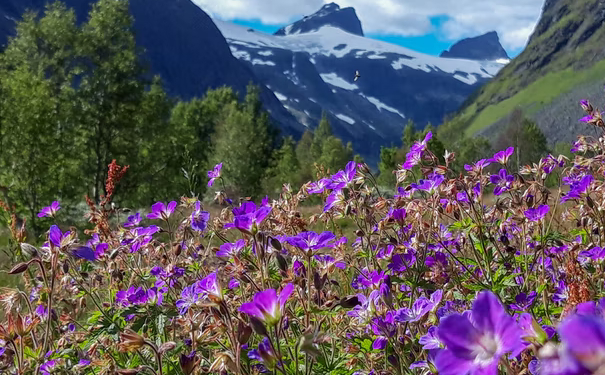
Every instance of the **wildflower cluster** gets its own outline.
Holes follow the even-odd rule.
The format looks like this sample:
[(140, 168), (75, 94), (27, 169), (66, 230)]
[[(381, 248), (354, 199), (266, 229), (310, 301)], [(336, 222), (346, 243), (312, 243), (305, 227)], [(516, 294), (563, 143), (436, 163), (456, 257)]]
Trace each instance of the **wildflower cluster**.
[[(351, 161), (341, 170), (308, 183), (297, 193), (286, 184), (277, 200), (233, 200), (222, 189), (216, 194), (222, 210), (214, 215), (196, 198), (154, 203), (147, 213), (139, 212), (118, 220), (113, 211), (90, 204), (93, 230), (83, 231), (61, 225), (60, 202), (53, 202), (38, 215), (48, 222), (48, 232), (37, 245), (21, 241), (9, 274), (23, 278), (19, 289), (4, 288), (0, 297), (6, 317), (0, 327), (0, 370), (7, 373), (156, 374), (415, 374), (596, 374), (605, 372), (605, 218), (605, 138), (580, 137), (574, 146), (575, 160), (549, 155), (533, 165), (512, 171), (509, 161), (515, 151), (512, 147), (465, 167), (466, 175), (455, 174), (449, 166), (455, 155), (447, 153), (445, 166), (427, 147), (431, 135), (413, 145), (397, 173), (396, 195), (387, 198), (367, 166)], [(305, 216), (301, 203), (313, 196), (322, 198), (322, 207)], [(583, 101), (590, 122), (600, 127), (600, 113)], [(208, 173), (210, 187), (222, 180), (220, 164)], [(559, 189), (548, 189), (544, 183), (549, 174), (559, 178)], [(112, 192), (121, 175), (112, 177)]]

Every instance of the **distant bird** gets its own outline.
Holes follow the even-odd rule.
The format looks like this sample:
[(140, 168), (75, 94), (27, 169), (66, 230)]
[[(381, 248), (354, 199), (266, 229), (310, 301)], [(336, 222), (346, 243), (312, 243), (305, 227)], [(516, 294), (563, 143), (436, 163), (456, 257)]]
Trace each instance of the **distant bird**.
[(356, 71), (354, 79), (354, 83), (355, 82), (360, 78), (360, 74), (359, 71)]

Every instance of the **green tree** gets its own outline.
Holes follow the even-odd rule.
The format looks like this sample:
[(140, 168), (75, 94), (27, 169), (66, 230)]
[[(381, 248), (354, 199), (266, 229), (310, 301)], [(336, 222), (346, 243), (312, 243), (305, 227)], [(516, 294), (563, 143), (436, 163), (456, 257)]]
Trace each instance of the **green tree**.
[(416, 131), (414, 122), (411, 120), (409, 120), (404, 129), (402, 137), (402, 147), (405, 148), (409, 148), (416, 140)]
[(396, 178), (393, 172), (397, 169), (397, 165), (401, 163), (398, 159), (399, 151), (400, 149), (396, 147), (381, 147), (380, 157), (380, 161), (378, 165), (379, 175), (377, 179), (378, 184), (382, 186), (395, 186), (396, 182)]
[(525, 117), (524, 112), (520, 109), (515, 109), (511, 114), (506, 128), (496, 141), (496, 149), (502, 149), (511, 146), (515, 147), (515, 153), (511, 159), (514, 170), (518, 170), (522, 165), (538, 162), (540, 158), (546, 155), (549, 151), (546, 138), (535, 122)]
[(85, 176), (92, 176), (88, 186), (97, 201), (104, 192), (108, 165), (112, 159), (117, 159), (119, 164), (135, 164), (137, 156), (136, 122), (132, 121), (137, 115), (143, 100), (146, 85), (143, 66), (139, 59), (139, 52), (136, 46), (132, 28), (133, 20), (130, 14), (127, 1), (99, 0), (91, 9), (88, 22), (82, 26), (79, 48), (79, 57), (83, 72), (79, 86), (79, 96), (82, 113), (82, 123), (87, 125), (84, 129), (87, 149), (92, 152), (83, 164), (83, 172)]
[(480, 137), (465, 138), (464, 141), (458, 143), (458, 147), (453, 150), (456, 155), (456, 159), (454, 163), (453, 168), (455, 171), (460, 173), (464, 172), (464, 164), (471, 164), (481, 159), (491, 157), (493, 151), (489, 141), (486, 138)]
[(224, 175), (228, 185), (234, 190), (232, 194), (257, 197), (261, 194), (262, 186), (262, 180), (271, 161), (273, 147), (275, 143), (275, 132), (270, 125), (267, 113), (263, 112), (261, 107), (258, 88), (249, 84), (245, 100), (243, 104), (232, 103), (224, 107), (225, 115), (224, 120), (218, 125), (214, 139), (214, 150), (211, 164), (222, 162)]
[(273, 193), (280, 193), (282, 185), (287, 183), (291, 185), (294, 191), (298, 190), (301, 185), (300, 165), (296, 153), (296, 143), (292, 137), (288, 137), (283, 140), (282, 146), (275, 152), (275, 165), (268, 171), (267, 186)]
[(212, 140), (218, 125), (225, 117), (225, 107), (238, 103), (238, 98), (231, 88), (222, 87), (214, 90), (209, 90), (203, 98), (195, 98), (187, 102), (179, 102), (173, 107), (169, 122), (169, 128), (170, 136), (174, 138), (174, 147), (171, 156), (174, 160), (171, 165), (171, 172), (176, 174), (173, 179), (167, 181), (180, 181), (187, 186), (185, 190), (178, 193), (182, 195), (185, 191), (189, 195), (200, 197), (206, 192), (206, 172), (212, 168), (210, 157), (213, 144)]
[(314, 160), (318, 160), (321, 158), (324, 144), (329, 137), (333, 135), (330, 123), (325, 112), (323, 112), (322, 117), (318, 126), (313, 133), (313, 141), (311, 147), (311, 154)]
[(311, 149), (313, 142), (314, 138), (313, 134), (310, 130), (306, 130), (303, 134), (296, 147), (296, 153), (300, 168), (301, 182), (309, 181), (315, 178), (314, 167), (315, 160), (312, 154)]
[(345, 146), (340, 139), (334, 136), (328, 136), (323, 142), (321, 155), (318, 161), (318, 164), (322, 165), (332, 173), (344, 168), (349, 161), (353, 160), (353, 152), (352, 145), (350, 142)]
[(73, 47), (76, 36), (75, 15), (60, 4), (52, 4), (47, 7), (43, 17), (37, 22), (35, 14), (29, 12), (17, 26), (17, 36), (11, 39), (0, 60), (0, 114), (0, 137), (2, 141), (0, 157), (0, 183), (13, 203), (26, 215), (34, 231), (39, 230), (36, 212), (56, 198), (69, 201), (78, 189), (77, 168), (73, 162), (79, 144), (74, 116), (74, 95), (73, 82), (75, 75), (73, 64)]

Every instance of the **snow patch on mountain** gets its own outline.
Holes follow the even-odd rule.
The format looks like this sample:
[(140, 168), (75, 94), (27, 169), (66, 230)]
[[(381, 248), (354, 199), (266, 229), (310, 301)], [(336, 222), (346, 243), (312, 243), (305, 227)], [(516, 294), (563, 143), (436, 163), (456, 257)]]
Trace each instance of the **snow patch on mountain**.
[(361, 94), (361, 96), (368, 100), (371, 103), (376, 106), (377, 109), (380, 110), (384, 109), (390, 112), (397, 114), (401, 117), (405, 119), (406, 118), (404, 114), (397, 110), (397, 109), (387, 105), (378, 99), (374, 97), (368, 96)]
[(343, 114), (336, 114), (335, 116), (341, 120), (346, 122), (352, 125), (355, 123), (355, 120), (350, 117)]
[(356, 85), (351, 83), (340, 77), (335, 73), (328, 73), (326, 74), (320, 74), (321, 78), (327, 83), (333, 86), (334, 86), (347, 90), (356, 90), (360, 88)]
[(284, 95), (276, 91), (274, 91), (275, 96), (279, 99), (277, 100), (283, 101), (287, 101), (288, 99), (289, 98)]
[(276, 64), (272, 61), (263, 60), (259, 59), (253, 59), (252, 62), (253, 65), (261, 65), (276, 66)]

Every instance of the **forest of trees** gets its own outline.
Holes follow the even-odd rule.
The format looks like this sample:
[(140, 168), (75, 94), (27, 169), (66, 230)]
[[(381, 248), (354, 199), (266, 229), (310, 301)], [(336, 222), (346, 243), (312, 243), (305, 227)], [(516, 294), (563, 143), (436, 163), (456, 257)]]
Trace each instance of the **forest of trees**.
[(345, 145), (333, 135), (325, 117), (314, 134), (308, 131), (298, 145), (292, 138), (281, 138), (260, 103), (258, 87), (250, 85), (243, 101), (229, 88), (210, 89), (204, 97), (184, 102), (167, 96), (159, 78), (149, 79), (132, 31), (133, 21), (125, 1), (100, 0), (91, 11), (87, 22), (78, 26), (74, 13), (59, 2), (49, 5), (41, 17), (29, 12), (18, 25), (17, 33), (0, 56), (0, 198), (12, 205), (35, 227), (39, 209), (57, 198), (66, 206), (83, 202), (85, 194), (98, 202), (104, 193), (108, 165), (114, 158), (119, 165), (130, 165), (129, 170), (119, 188), (119, 201), (123, 206), (145, 207), (154, 202), (187, 194), (203, 197), (207, 185), (206, 171), (222, 161), (228, 188), (236, 195), (257, 197), (266, 192), (278, 192), (285, 180), (299, 186), (314, 175), (314, 163), (320, 163), (334, 171), (342, 167), (353, 158), (352, 145)]
[[(243, 101), (229, 87), (210, 90), (203, 98), (181, 101), (166, 94), (158, 77), (150, 79), (136, 44), (132, 29), (133, 21), (125, 1), (101, 0), (92, 8), (87, 22), (78, 26), (74, 13), (59, 2), (49, 5), (43, 15), (28, 13), (18, 25), (17, 34), (0, 55), (0, 198), (19, 209), (19, 213), (36, 229), (36, 215), (40, 208), (58, 198), (65, 206), (80, 204), (87, 195), (98, 202), (104, 193), (108, 164), (113, 160), (131, 167), (119, 187), (118, 200), (122, 205), (137, 208), (186, 194), (202, 198), (206, 192), (206, 173), (215, 163), (222, 162), (226, 185), (231, 195), (258, 197), (267, 193), (276, 195), (286, 181), (296, 189), (316, 176), (318, 166), (334, 173), (352, 159), (361, 160), (354, 154), (352, 144), (345, 144), (335, 136), (325, 115), (314, 131), (306, 131), (298, 141), (290, 137), (281, 137), (262, 107), (258, 88), (250, 85)], [(462, 139), (456, 124), (449, 124), (434, 135), (429, 148), (441, 158), (446, 150), (456, 151), (458, 158), (456, 168), (487, 155), (493, 150), (487, 139)], [(511, 120), (510, 130), (496, 144), (513, 144), (524, 150), (518, 164), (533, 160), (548, 151), (545, 140), (537, 127), (518, 113)], [(407, 150), (411, 144), (432, 129), (430, 125), (420, 132), (410, 121), (402, 134), (402, 146), (382, 147), (378, 183), (392, 188), (396, 185), (393, 170), (404, 161)]]

